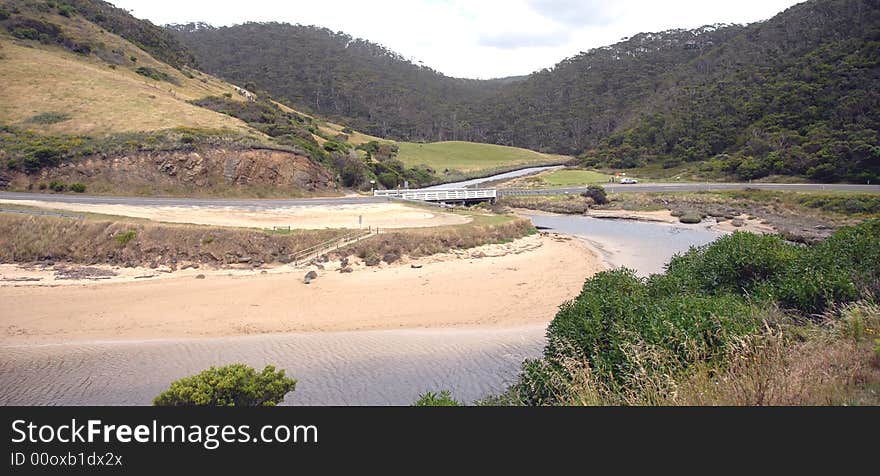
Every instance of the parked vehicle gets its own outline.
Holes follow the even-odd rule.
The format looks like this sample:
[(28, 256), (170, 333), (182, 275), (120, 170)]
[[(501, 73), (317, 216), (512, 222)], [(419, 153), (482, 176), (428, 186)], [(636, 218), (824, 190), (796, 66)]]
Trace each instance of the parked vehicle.
[(622, 184), (636, 184), (639, 182), (635, 179), (631, 178), (622, 178), (619, 183)]

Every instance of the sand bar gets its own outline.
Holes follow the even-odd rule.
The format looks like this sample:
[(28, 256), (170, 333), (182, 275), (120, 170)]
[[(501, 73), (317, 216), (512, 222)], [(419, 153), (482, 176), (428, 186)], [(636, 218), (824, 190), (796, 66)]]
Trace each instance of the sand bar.
[[(533, 235), (505, 245), (492, 245), (379, 267), (356, 266), (353, 273), (338, 273), (330, 262), (311, 285), (302, 284), (305, 271), (230, 273), (226, 270), (204, 271), (205, 279), (194, 279), (193, 272), (154, 280), (101, 281), (59, 286), (20, 286), (12, 284), (0, 285), (0, 301), (2, 305), (0, 345), (81, 341), (216, 337), (271, 333), (416, 328), (504, 326), (549, 323), (561, 303), (577, 295), (585, 279), (604, 267), (598, 257), (582, 241), (556, 235)], [(410, 267), (412, 263), (422, 264), (421, 268)]]

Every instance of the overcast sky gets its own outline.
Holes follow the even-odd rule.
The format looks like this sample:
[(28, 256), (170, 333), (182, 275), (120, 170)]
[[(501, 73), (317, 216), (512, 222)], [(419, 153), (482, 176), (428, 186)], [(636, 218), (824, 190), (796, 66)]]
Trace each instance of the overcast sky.
[(790, 0), (618, 0), (614, 1), (586, 0), (292, 0), (282, 1), (256, 0), (109, 0), (117, 6), (129, 10), (136, 16), (160, 24), (202, 21), (218, 26), (255, 21), (273, 21), (322, 26), (382, 44), (416, 62), (420, 62), (450, 76), (482, 79), (526, 74), (552, 65), (565, 58), (594, 47), (609, 45), (640, 32), (654, 32), (674, 28), (692, 28), (714, 23), (747, 23), (767, 19), (799, 1)]

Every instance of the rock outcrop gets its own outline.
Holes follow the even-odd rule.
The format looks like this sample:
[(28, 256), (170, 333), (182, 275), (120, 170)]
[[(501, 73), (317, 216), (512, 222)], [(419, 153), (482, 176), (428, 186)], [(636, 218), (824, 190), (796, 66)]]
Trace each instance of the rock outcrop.
[(335, 188), (333, 177), (327, 169), (307, 157), (290, 152), (266, 149), (237, 149), (216, 147), (185, 151), (152, 152), (146, 151), (112, 157), (97, 155), (45, 169), (35, 175), (18, 174), (11, 178), (9, 187), (37, 189), (38, 184), (55, 180), (67, 183), (85, 183), (88, 192), (186, 193), (191, 192), (204, 193), (238, 191), (245, 193), (250, 189), (269, 190), (280, 195), (288, 195), (300, 192), (317, 192)]

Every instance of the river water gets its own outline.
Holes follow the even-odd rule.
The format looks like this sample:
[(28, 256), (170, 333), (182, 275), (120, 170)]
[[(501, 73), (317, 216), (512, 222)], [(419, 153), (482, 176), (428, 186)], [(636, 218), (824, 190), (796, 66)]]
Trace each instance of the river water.
[[(259, 368), (271, 363), (299, 380), (296, 390), (288, 395), (285, 405), (408, 405), (423, 391), (449, 389), (456, 398), (469, 402), (500, 392), (515, 380), (522, 360), (539, 356), (544, 345), (544, 326), (493, 329), (429, 329), (290, 334), (203, 339), (100, 342), (0, 347), (0, 405), (146, 405), (174, 380), (212, 366), (241, 362)], [(672, 255), (712, 241), (721, 235), (698, 225), (676, 225), (572, 216), (540, 216), (531, 217), (535, 225), (587, 239), (601, 251), (609, 265), (631, 267), (642, 275), (659, 272)]]

